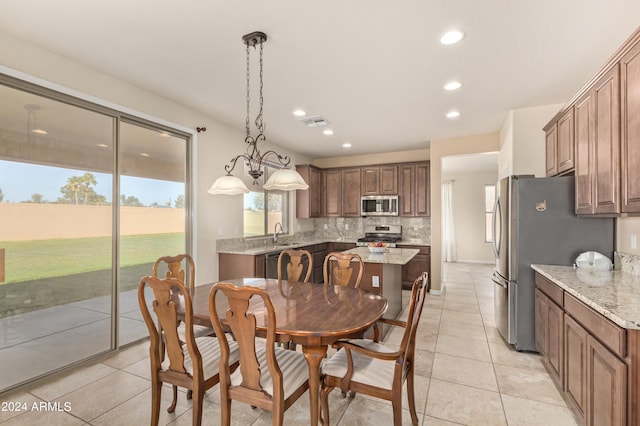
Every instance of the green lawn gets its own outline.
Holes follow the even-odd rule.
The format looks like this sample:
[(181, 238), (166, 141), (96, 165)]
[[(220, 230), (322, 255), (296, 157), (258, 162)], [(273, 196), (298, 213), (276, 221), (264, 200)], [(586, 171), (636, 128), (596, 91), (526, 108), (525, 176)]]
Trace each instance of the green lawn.
[[(6, 279), (4, 283), (18, 282), (71, 275), (80, 273), (111, 269), (112, 265), (112, 237), (107, 237), (93, 238), (61, 239), (26, 241), (0, 242), (0, 248), (5, 248), (6, 266)], [(156, 258), (166, 255), (174, 255), (185, 251), (185, 238), (183, 233), (160, 234), (125, 236), (121, 238), (120, 257), (120, 265), (124, 267), (153, 262)]]

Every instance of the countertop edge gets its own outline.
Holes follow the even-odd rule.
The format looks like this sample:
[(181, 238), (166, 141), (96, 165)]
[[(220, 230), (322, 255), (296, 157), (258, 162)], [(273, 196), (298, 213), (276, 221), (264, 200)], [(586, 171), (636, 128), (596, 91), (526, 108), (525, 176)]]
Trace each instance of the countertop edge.
[[(320, 240), (313, 240), (293, 244), (279, 245), (268, 245), (264, 247), (258, 247), (243, 249), (217, 249), (215, 253), (222, 254), (247, 255), (253, 256), (282, 251), (286, 249), (296, 249), (307, 246), (328, 243), (346, 243), (355, 244), (357, 241), (352, 241)], [(423, 244), (399, 242), (398, 245), (424, 246), (429, 248), (430, 244)]]
[(566, 268), (567, 271), (576, 269), (571, 266), (547, 265), (538, 265), (532, 264), (531, 268), (560, 287), (565, 291), (596, 311), (622, 328), (634, 330), (640, 330), (640, 322), (625, 319), (614, 313), (609, 309), (603, 306), (599, 303), (586, 296), (568, 284), (555, 277), (547, 270), (544, 268)]

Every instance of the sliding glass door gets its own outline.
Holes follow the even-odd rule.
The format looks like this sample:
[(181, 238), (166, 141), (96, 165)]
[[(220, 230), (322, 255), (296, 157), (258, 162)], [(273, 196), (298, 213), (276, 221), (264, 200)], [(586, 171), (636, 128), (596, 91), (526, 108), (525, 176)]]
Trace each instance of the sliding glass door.
[(0, 75), (0, 364), (4, 367), (0, 376), (0, 393), (60, 369), (147, 336), (139, 311), (135, 292), (141, 276), (150, 274), (154, 259), (160, 256), (188, 252), (186, 242), (188, 189), (187, 162), (188, 136), (109, 109)]
[(187, 193), (186, 178), (187, 139), (153, 128), (149, 128), (134, 122), (123, 122), (120, 126), (120, 193), (119, 197), (120, 201), (120, 279), (119, 340), (122, 345), (149, 335), (142, 319), (137, 300), (137, 284), (142, 276), (150, 274), (155, 259), (162, 256), (171, 256), (186, 252), (185, 247), (185, 197)]

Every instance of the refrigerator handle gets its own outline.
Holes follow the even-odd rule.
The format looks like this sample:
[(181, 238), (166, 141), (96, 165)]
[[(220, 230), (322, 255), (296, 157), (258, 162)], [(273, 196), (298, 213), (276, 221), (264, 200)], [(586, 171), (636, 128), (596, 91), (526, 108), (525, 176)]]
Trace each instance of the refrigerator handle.
[(501, 198), (497, 197), (494, 205), (492, 217), (492, 245), (495, 257), (498, 258), (499, 256), (501, 241), (497, 241), (496, 228), (497, 230), (497, 213), (499, 212), (501, 216), (501, 208), (500, 199)]

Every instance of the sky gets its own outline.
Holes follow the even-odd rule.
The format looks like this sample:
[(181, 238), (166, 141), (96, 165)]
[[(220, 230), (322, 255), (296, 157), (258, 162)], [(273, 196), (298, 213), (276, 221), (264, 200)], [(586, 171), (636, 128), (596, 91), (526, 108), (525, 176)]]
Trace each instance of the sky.
[[(87, 171), (29, 164), (16, 162), (0, 161), (0, 188), (4, 196), (3, 202), (20, 202), (30, 200), (34, 193), (42, 194), (45, 201), (55, 201), (63, 195), (60, 191), (70, 177), (83, 175)], [(126, 176), (121, 176), (121, 194), (136, 197), (144, 205), (158, 204), (164, 206), (169, 200), (172, 206), (177, 197), (185, 193), (184, 183)], [(108, 202), (112, 202), (112, 177), (108, 174), (91, 172), (97, 180), (96, 193), (105, 197)]]

